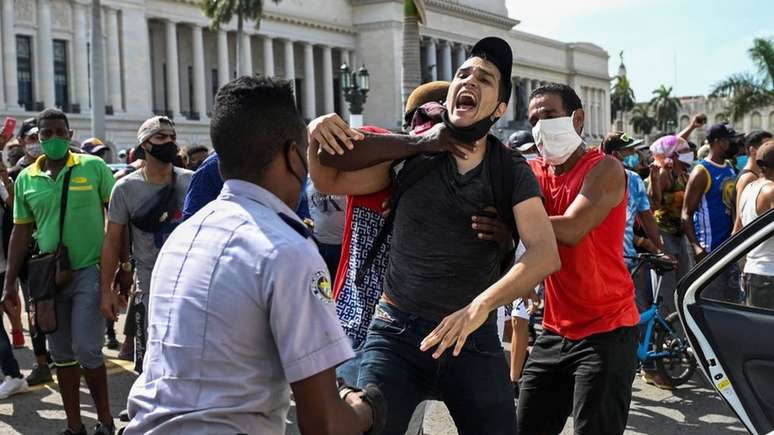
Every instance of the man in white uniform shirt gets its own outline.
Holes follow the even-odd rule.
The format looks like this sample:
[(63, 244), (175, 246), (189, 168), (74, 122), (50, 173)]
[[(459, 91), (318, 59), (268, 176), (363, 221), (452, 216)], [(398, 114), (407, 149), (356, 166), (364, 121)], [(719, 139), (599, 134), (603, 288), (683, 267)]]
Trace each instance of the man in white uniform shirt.
[(299, 217), (292, 211), (300, 196), (306, 172), (307, 133), (288, 82), (242, 77), (223, 86), (216, 95), (211, 122), (211, 138), (220, 159), (220, 170), (226, 182), (220, 196), (178, 227), (160, 251), (151, 280), (148, 340), (142, 373), (131, 389), (127, 411), (132, 419), (124, 434), (284, 434), (291, 388), (294, 394), (301, 433), (340, 434), (378, 433), (384, 412), (380, 392), (370, 385), (364, 392), (336, 386), (335, 367), (355, 355), (335, 315), (328, 271)]

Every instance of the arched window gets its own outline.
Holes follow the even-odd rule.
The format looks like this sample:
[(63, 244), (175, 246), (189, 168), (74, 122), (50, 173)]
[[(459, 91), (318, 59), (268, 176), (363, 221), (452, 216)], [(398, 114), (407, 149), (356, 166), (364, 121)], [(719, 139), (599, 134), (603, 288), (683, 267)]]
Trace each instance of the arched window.
[(760, 113), (758, 112), (753, 112), (751, 116), (751, 129), (754, 130), (758, 130), (762, 128), (762, 117)]
[(716, 125), (718, 123), (726, 122), (727, 120), (726, 116), (723, 114), (717, 114), (715, 117), (715, 121)]
[(681, 130), (685, 129), (688, 125), (690, 121), (690, 120), (689, 116), (685, 115), (681, 116), (680, 119), (679, 126), (680, 130)]

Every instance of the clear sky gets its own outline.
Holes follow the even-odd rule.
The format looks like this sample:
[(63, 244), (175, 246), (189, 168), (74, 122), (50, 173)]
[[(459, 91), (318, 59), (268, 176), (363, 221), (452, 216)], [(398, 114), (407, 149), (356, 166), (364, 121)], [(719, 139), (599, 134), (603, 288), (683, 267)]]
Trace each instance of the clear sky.
[(522, 22), (515, 29), (567, 42), (591, 42), (605, 49), (610, 54), (609, 67), (611, 76), (616, 75), (619, 64), (618, 52), (624, 50), (624, 61), (637, 101), (649, 100), (653, 89), (662, 83), (674, 87), (677, 96), (706, 95), (714, 83), (734, 72), (756, 71), (747, 53), (754, 37), (768, 37), (774, 39), (774, 0), (505, 0), (510, 16)]

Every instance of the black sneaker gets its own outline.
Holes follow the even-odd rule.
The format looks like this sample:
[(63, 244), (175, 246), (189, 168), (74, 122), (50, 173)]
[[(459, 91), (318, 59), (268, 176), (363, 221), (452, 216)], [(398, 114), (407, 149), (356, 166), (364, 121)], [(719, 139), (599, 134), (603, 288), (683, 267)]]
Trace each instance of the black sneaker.
[(115, 425), (111, 424), (111, 426), (106, 426), (101, 423), (98, 423), (95, 427), (93, 435), (115, 435)]
[(115, 336), (108, 336), (106, 347), (111, 350), (117, 350), (120, 348), (120, 344), (118, 340), (117, 340)]
[(88, 435), (86, 428), (82, 424), (80, 431), (74, 431), (68, 427), (64, 431), (60, 432), (60, 434), (58, 435)]
[(28, 375), (26, 379), (29, 386), (33, 386), (45, 384), (53, 381), (51, 371), (48, 365), (41, 365), (35, 364), (33, 367), (32, 372)]

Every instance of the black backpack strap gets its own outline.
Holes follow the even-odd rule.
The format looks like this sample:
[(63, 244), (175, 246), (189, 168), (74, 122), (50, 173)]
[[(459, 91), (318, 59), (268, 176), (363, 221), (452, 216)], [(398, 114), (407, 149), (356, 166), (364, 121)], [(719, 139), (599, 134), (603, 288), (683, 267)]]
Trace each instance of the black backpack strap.
[(407, 190), (435, 168), (442, 160), (444, 154), (436, 154), (434, 155), (417, 155), (402, 162), (403, 166), (393, 178), (393, 189), (389, 199), (389, 205), (390, 213), (385, 220), (383, 225), (378, 232), (373, 244), (369, 250), (363, 263), (356, 273), (355, 284), (359, 286), (363, 284), (367, 272), (373, 264), (378, 254), (391, 232), (393, 225), (399, 200)]
[(59, 244), (63, 243), (63, 232), (65, 220), (65, 216), (67, 207), (69, 187), (71, 176), (73, 166), (70, 166), (64, 176), (60, 203), (59, 236)]

